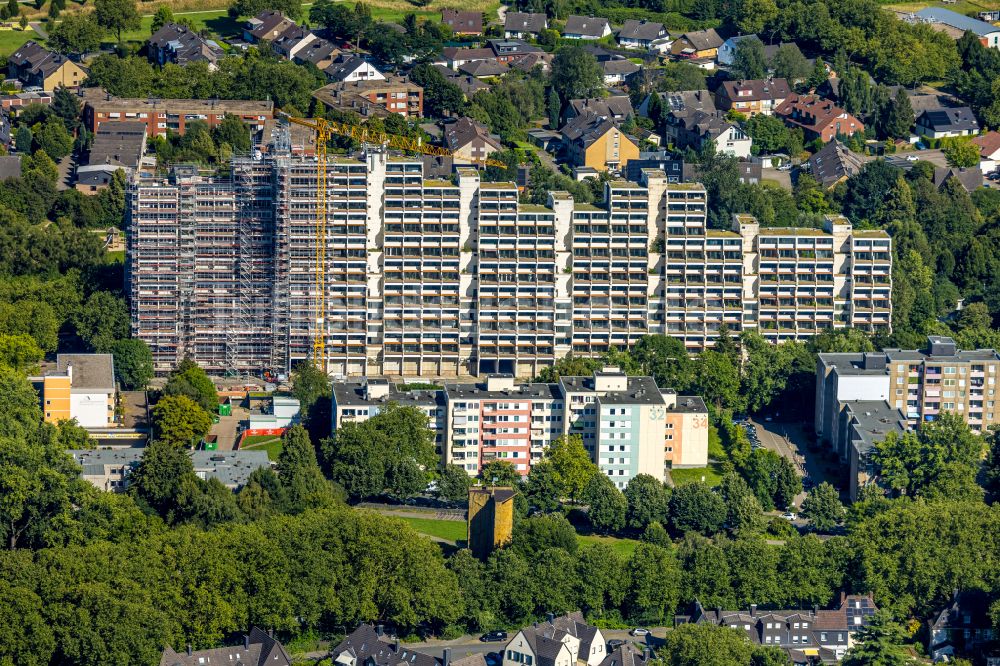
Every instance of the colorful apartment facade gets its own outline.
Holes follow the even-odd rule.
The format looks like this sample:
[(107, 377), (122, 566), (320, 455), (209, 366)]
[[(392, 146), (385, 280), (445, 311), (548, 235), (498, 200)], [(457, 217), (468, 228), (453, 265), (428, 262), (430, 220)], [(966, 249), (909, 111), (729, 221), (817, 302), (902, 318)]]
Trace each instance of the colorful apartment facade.
[(40, 376), (30, 379), (39, 389), (44, 421), (51, 423), (58, 423), (65, 420), (75, 419), (80, 426), (90, 429), (108, 428), (114, 424), (117, 392), (115, 383), (113, 357), (109, 354), (58, 354), (54, 368)]
[(560, 436), (578, 436), (601, 470), (622, 490), (636, 474), (648, 474), (662, 480), (670, 467), (691, 467), (707, 465), (708, 412), (701, 397), (679, 396), (671, 389), (659, 389), (651, 377), (628, 377), (618, 369), (609, 366), (588, 377), (561, 377), (558, 383), (518, 383), (510, 375), (490, 375), (481, 383), (446, 383), (441, 389), (405, 391), (378, 378), (353, 383), (334, 382), (333, 430), (348, 421), (366, 420), (390, 402), (417, 407), (428, 416), (428, 425), (434, 433), (443, 462), (463, 467), (470, 475), (476, 475), (484, 463), (494, 460), (508, 461), (523, 476), (544, 456), (545, 449)]

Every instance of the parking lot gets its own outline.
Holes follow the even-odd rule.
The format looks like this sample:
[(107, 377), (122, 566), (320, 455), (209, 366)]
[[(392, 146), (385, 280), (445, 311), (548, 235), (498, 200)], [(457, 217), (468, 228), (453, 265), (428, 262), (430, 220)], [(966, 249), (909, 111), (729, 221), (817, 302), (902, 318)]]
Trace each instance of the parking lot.
[(746, 429), (752, 447), (769, 449), (790, 460), (803, 480), (804, 491), (794, 499), (796, 507), (800, 506), (807, 492), (813, 485), (826, 481), (839, 488), (840, 483), (840, 467), (823, 453), (812, 446), (814, 435), (809, 427), (800, 422), (768, 419), (749, 419), (740, 425)]

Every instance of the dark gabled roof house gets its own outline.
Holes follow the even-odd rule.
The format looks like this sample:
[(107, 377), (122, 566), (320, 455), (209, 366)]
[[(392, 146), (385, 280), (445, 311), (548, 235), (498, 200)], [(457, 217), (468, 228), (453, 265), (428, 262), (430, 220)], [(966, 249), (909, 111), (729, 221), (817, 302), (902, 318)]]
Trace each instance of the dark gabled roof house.
[(861, 156), (851, 151), (839, 141), (835, 140), (828, 143), (809, 159), (812, 177), (823, 187), (829, 189), (846, 179), (858, 174), (864, 165), (864, 161)]
[(725, 42), (714, 29), (707, 29), (707, 30), (688, 32), (681, 35), (677, 41), (684, 41), (697, 51), (708, 51), (720, 48)]
[(570, 100), (566, 112), (566, 120), (588, 112), (600, 116), (608, 117), (620, 122), (626, 120), (634, 115), (630, 99), (628, 95), (616, 95), (607, 97), (578, 99)]
[(442, 23), (449, 26), (455, 35), (481, 35), (483, 31), (483, 16), (482, 12), (462, 11), (451, 9), (444, 9), (442, 12)]
[(244, 38), (246, 42), (254, 43), (273, 40), (282, 34), (285, 30), (294, 25), (294, 21), (288, 18), (278, 11), (266, 10), (247, 20), (244, 29)]
[(596, 40), (611, 34), (611, 29), (608, 20), (604, 18), (590, 16), (588, 17), (572, 15), (567, 18), (563, 33), (563, 38)]
[(935, 138), (971, 135), (978, 133), (979, 125), (970, 107), (958, 107), (956, 108), (943, 108), (927, 110), (917, 116), (915, 123), (916, 133)]
[(520, 37), (539, 34), (548, 27), (547, 18), (544, 13), (535, 13), (507, 12), (505, 19), (504, 29), (506, 37)]
[(956, 657), (974, 657), (984, 654), (991, 648), (997, 647), (994, 637), (993, 623), (990, 614), (991, 597), (981, 590), (955, 591), (951, 601), (929, 624), (928, 637), (928, 654), (935, 662), (946, 660), (950, 661)]
[(935, 167), (933, 178), (933, 182), (939, 190), (948, 180), (956, 180), (966, 191), (971, 193), (983, 185), (983, 176), (982, 171), (977, 167), (963, 168), (951, 167)]
[(291, 666), (292, 660), (282, 645), (256, 626), (245, 636), (243, 646), (226, 647), (195, 651), (189, 649), (184, 653), (175, 652), (172, 648), (166, 647), (161, 657), (160, 666), (206, 666), (212, 664), (242, 664), (246, 666)]
[(619, 43), (624, 46), (643, 47), (648, 47), (651, 42), (665, 35), (666, 31), (662, 23), (641, 20), (629, 19), (624, 22), (623, 26), (619, 32), (618, 39)]
[(224, 56), (224, 52), (217, 42), (203, 37), (187, 26), (174, 23), (167, 23), (151, 36), (148, 42), (148, 51), (150, 58), (160, 65), (170, 62), (183, 65), (189, 62), (200, 61), (207, 61), (212, 67)]
[(33, 40), (29, 40), (8, 57), (8, 72), (10, 77), (19, 79), (25, 86), (35, 86), (52, 92), (57, 86), (70, 87), (78, 87), (85, 79), (85, 72), (80, 66), (65, 56), (45, 48)]
[(442, 658), (437, 658), (401, 645), (398, 639), (388, 636), (384, 631), (382, 625), (374, 626), (364, 623), (337, 645), (330, 650), (331, 662), (337, 666), (486, 666), (485, 658), (481, 653), (455, 660), (451, 659), (451, 648), (445, 648)]

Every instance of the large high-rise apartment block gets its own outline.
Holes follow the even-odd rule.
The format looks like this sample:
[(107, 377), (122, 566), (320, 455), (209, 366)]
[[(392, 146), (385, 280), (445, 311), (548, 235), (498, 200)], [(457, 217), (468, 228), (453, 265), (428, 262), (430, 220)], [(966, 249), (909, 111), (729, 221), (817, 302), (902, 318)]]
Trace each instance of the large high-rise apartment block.
[(482, 383), (447, 383), (440, 389), (403, 390), (378, 378), (355, 382), (333, 382), (333, 431), (349, 421), (364, 421), (375, 415), (390, 402), (419, 409), (426, 414), (444, 464), (456, 464), (476, 476), (482, 464), (496, 459), (508, 461), (522, 474), (527, 474), (534, 463), (542, 459), (546, 447), (563, 435), (578, 435), (597, 465), (621, 489), (640, 472), (663, 480), (669, 467), (695, 467), (707, 465), (708, 411), (701, 397), (679, 396), (671, 389), (659, 389), (651, 377), (628, 377), (617, 368), (608, 367), (588, 377), (563, 377), (556, 383), (518, 383), (509, 375), (489, 375)]
[[(693, 353), (711, 344), (724, 323), (733, 332), (755, 328), (772, 341), (802, 338), (832, 326), (887, 330), (890, 320), (891, 239), (881, 231), (855, 231), (845, 218), (828, 218), (824, 229), (763, 229), (751, 216), (735, 216), (731, 231), (706, 228), (706, 191), (699, 183), (671, 184), (661, 170), (643, 170), (641, 182), (611, 181), (598, 204), (579, 204), (564, 192), (551, 192), (546, 206), (521, 204), (515, 184), (482, 182), (478, 170), (460, 167), (451, 181), (426, 179), (421, 160), (370, 152), (362, 159), (337, 158), (327, 161), (325, 198), (320, 190), (315, 156), (273, 151), (233, 160), (228, 177), (205, 176), (192, 167), (176, 166), (165, 176), (136, 176), (130, 189), (127, 222), (127, 284), (134, 334), (151, 345), (157, 372), (164, 372), (188, 355), (212, 373), (283, 372), (313, 355), (315, 338), (322, 340), (328, 373), (343, 376), (410, 376), (456, 378), (495, 373), (529, 377), (568, 353), (593, 356), (632, 345), (645, 334), (666, 334), (681, 338)], [(326, 208), (325, 245), (320, 249), (316, 223), (322, 197)]]

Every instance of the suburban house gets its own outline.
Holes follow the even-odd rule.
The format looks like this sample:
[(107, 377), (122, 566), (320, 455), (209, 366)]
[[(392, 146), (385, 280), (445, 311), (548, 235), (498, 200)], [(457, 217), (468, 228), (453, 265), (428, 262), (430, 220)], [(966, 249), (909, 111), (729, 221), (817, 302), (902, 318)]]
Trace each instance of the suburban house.
[(977, 167), (935, 167), (933, 177), (933, 183), (939, 189), (945, 185), (949, 180), (956, 180), (967, 192), (971, 193), (983, 185), (983, 172)]
[(483, 82), (472, 76), (460, 73), (443, 64), (435, 64), (434, 67), (451, 83), (453, 83), (461, 89), (467, 98), (469, 98), (480, 90), (490, 88), (489, 84)]
[(311, 63), (321, 70), (323, 70), (330, 66), (333, 62), (341, 53), (334, 43), (324, 39), (316, 39), (297, 49), (291, 59), (297, 64)]
[(398, 639), (387, 634), (382, 625), (362, 624), (330, 650), (331, 662), (337, 666), (487, 666), (484, 655), (476, 654), (457, 659), (451, 659), (451, 648), (444, 648), (442, 657), (438, 658), (402, 645)]
[(946, 31), (957, 39), (967, 32), (972, 32), (978, 37), (981, 44), (988, 48), (1000, 49), (1000, 28), (990, 23), (969, 17), (951, 10), (938, 7), (927, 7), (916, 12), (915, 16), (919, 21), (929, 24), (933, 27), (942, 26), (951, 29)]
[(993, 623), (990, 613), (991, 598), (983, 590), (955, 590), (950, 604), (940, 611), (928, 627), (928, 654), (934, 662), (951, 661), (959, 657), (972, 658), (986, 654), (989, 649), (998, 647), (994, 639)]
[(631, 642), (626, 641), (611, 651), (605, 659), (601, 662), (600, 666), (645, 666), (651, 659), (651, 652), (648, 648), (640, 650)]
[(563, 31), (562, 36), (567, 39), (596, 40), (606, 37), (612, 34), (611, 26), (606, 18), (585, 17), (573, 15), (568, 17)]
[(163, 65), (169, 62), (184, 65), (190, 62), (203, 61), (208, 63), (210, 71), (216, 69), (218, 61), (225, 55), (221, 47), (217, 42), (203, 37), (187, 26), (174, 23), (166, 23), (149, 38), (148, 45), (148, 55), (151, 60), (159, 65)]
[(630, 19), (625, 21), (618, 35), (618, 44), (624, 48), (648, 50), (654, 41), (666, 36), (667, 32), (662, 23)]
[(616, 95), (608, 97), (576, 99), (570, 101), (565, 112), (565, 120), (569, 120), (585, 113), (590, 113), (609, 118), (617, 122), (623, 122), (634, 115), (630, 99), (627, 95)]
[(454, 35), (459, 36), (477, 36), (483, 34), (483, 16), (482, 12), (462, 11), (451, 9), (444, 9), (442, 12), (442, 23), (450, 27)]
[(737, 47), (740, 42), (746, 40), (755, 40), (760, 41), (759, 37), (754, 34), (749, 35), (739, 35), (728, 38), (718, 49), (716, 56), (718, 64), (724, 66), (734, 66)]
[(626, 83), (633, 77), (640, 72), (642, 68), (626, 58), (620, 57), (600, 62), (599, 64), (603, 72), (603, 78), (605, 85), (611, 86), (622, 85)]
[(713, 28), (701, 31), (687, 32), (678, 37), (671, 46), (671, 53), (676, 57), (686, 59), (712, 59), (716, 58), (718, 51), (723, 45), (724, 41)]
[(978, 133), (980, 129), (977, 119), (969, 107), (958, 107), (954, 108), (940, 108), (925, 111), (917, 116), (915, 123), (915, 130), (918, 135), (934, 139), (963, 136), (972, 136)]
[[(655, 93), (660, 97), (661, 104), (669, 113), (681, 113), (697, 111), (703, 111), (707, 113), (714, 113), (716, 109), (714, 98), (708, 90), (690, 90), (686, 91), (664, 92)], [(649, 107), (652, 93), (643, 100), (636, 112), (645, 117), (649, 117)]]
[(536, 37), (544, 30), (548, 28), (547, 16), (543, 13), (534, 13), (508, 12), (505, 17), (504, 32), (505, 37), (509, 39), (521, 39), (529, 37)]
[(57, 423), (64, 420), (75, 419), (80, 426), (90, 429), (108, 428), (115, 422), (115, 409), (117, 397), (113, 358), (111, 354), (57, 354), (55, 367), (38, 377), (30, 378), (39, 391), (44, 421), (51, 423)]
[(48, 91), (53, 91), (58, 87), (77, 88), (81, 85), (87, 74), (80, 66), (63, 55), (47, 49), (31, 39), (14, 52), (8, 59), (8, 71), (10, 78), (18, 79), (25, 87), (35, 87)]
[(1000, 160), (1000, 132), (992, 131), (973, 138), (972, 141), (980, 150), (980, 162), (979, 167), (982, 172), (987, 174), (997, 170), (997, 165)]
[(716, 90), (716, 105), (719, 110), (724, 111), (732, 110), (747, 116), (758, 114), (771, 115), (776, 107), (792, 94), (787, 80), (780, 78), (768, 79), (726, 81)]
[(404, 77), (391, 77), (384, 80), (363, 80), (331, 83), (313, 92), (313, 97), (331, 109), (355, 113), (363, 117), (384, 117), (391, 113), (395, 113), (405, 117), (423, 117), (423, 88), (413, 83)]
[(809, 159), (809, 163), (812, 177), (825, 189), (831, 189), (841, 182), (859, 173), (864, 165), (864, 161), (861, 156), (851, 151), (839, 141), (835, 140), (829, 142)]
[(749, 158), (751, 153), (752, 139), (737, 125), (726, 120), (723, 114), (716, 112), (691, 111), (668, 116), (666, 127), (666, 139), (679, 149), (689, 148), (700, 150), (708, 143), (713, 143), (718, 154), (729, 154), (741, 159)]
[(675, 617), (676, 622), (706, 624), (728, 627), (745, 633), (748, 639), (756, 645), (780, 647), (786, 651), (794, 663), (811, 663), (807, 658), (814, 656), (824, 663), (840, 660), (854, 643), (853, 636), (860, 629), (865, 626), (877, 609), (870, 595), (847, 595), (842, 593), (839, 604), (831, 610), (822, 610), (815, 607), (809, 610), (762, 610), (752, 603), (748, 609), (736, 610), (706, 609), (696, 600), (691, 615)]
[(458, 68), (458, 72), (478, 79), (482, 79), (502, 76), (511, 70), (510, 64), (497, 62), (496, 60), (478, 60), (462, 64)]
[(248, 20), (244, 27), (243, 35), (244, 41), (254, 44), (265, 41), (273, 41), (289, 28), (296, 25), (294, 21), (286, 17), (279, 11), (267, 10)]
[(295, 55), (312, 43), (320, 39), (317, 35), (307, 28), (293, 24), (270, 42), (271, 50), (278, 55), (289, 60), (293, 59)]
[(547, 620), (522, 629), (507, 643), (503, 655), (503, 666), (600, 666), (608, 656), (607, 643), (600, 629), (585, 623), (581, 612), (577, 611), (559, 617), (549, 614)]
[(381, 81), (387, 80), (385, 76), (369, 62), (362, 57), (357, 55), (341, 54), (323, 71), (331, 82)]
[(829, 142), (840, 136), (848, 136), (864, 132), (864, 125), (854, 116), (830, 101), (815, 95), (801, 95), (792, 94), (774, 109), (774, 115), (781, 118), (788, 126), (801, 128), (807, 141), (818, 138), (825, 142)]
[(619, 129), (617, 125), (608, 118), (589, 113), (585, 113), (570, 120), (561, 130), (564, 148), (569, 162), (573, 166), (593, 168), (599, 171), (616, 170), (623, 168), (629, 160), (638, 158), (639, 150), (635, 142)]
[(91, 144), (86, 164), (77, 167), (75, 189), (85, 193), (95, 193), (107, 187), (118, 170), (123, 170), (127, 176), (133, 173), (138, 167), (145, 153), (147, 134), (147, 123), (135, 121), (108, 121), (100, 124)]
[(208, 664), (241, 664), (245, 666), (291, 666), (292, 659), (281, 644), (259, 628), (253, 627), (240, 646), (193, 651), (189, 647), (184, 653), (178, 653), (168, 646), (161, 655), (160, 666), (204, 666)]
[(502, 149), (502, 145), (498, 139), (492, 136), (484, 125), (470, 118), (464, 117), (444, 127), (444, 139), (446, 147), (453, 152), (453, 160), (454, 164), (473, 163), (480, 163), (493, 153)]
[[(453, 69), (457, 70), (464, 64), (480, 61), (492, 61), (503, 64), (516, 65), (522, 61), (534, 56), (547, 55), (539, 48), (518, 40), (488, 40), (486, 47), (475, 48), (448, 47), (442, 50), (443, 63)], [(531, 66), (539, 61), (532, 59)]]

